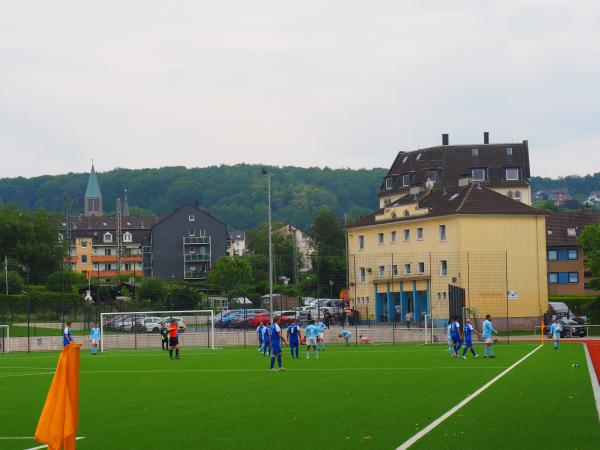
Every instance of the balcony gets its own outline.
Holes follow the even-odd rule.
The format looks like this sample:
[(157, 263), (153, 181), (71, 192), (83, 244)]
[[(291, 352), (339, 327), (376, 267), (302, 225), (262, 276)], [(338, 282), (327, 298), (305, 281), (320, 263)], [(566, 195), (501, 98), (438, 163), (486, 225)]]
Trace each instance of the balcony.
[(208, 275), (208, 272), (192, 271), (186, 271), (184, 277), (184, 279), (189, 280), (203, 280), (207, 279)]
[(210, 237), (184, 237), (184, 245), (189, 245), (206, 244), (210, 244)]
[(189, 253), (184, 255), (185, 259), (185, 262), (207, 261), (210, 261), (210, 254), (201, 254), (203, 253), (195, 254)]

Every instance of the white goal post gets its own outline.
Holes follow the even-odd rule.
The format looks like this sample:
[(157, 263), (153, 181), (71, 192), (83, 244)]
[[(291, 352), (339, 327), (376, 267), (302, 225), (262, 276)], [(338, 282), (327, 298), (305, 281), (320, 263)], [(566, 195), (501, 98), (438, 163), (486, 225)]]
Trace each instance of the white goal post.
[(100, 351), (105, 352), (105, 341), (114, 344), (114, 348), (151, 348), (160, 343), (160, 330), (164, 322), (168, 326), (172, 319), (177, 319), (181, 333), (180, 337), (184, 346), (206, 346), (215, 350), (215, 338), (214, 327), (215, 323), (213, 310), (173, 310), (171, 311), (144, 311), (132, 312), (128, 311), (104, 313), (100, 313)]
[(10, 351), (10, 330), (9, 325), (0, 325), (0, 353), (9, 353)]

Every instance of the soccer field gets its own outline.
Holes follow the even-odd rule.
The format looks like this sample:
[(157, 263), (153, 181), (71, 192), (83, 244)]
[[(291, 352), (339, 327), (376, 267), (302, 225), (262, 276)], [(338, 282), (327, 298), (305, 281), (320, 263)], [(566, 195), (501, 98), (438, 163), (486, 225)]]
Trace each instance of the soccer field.
[[(86, 351), (81, 351), (80, 418), (78, 449), (145, 449), (170, 448), (185, 449), (260, 449), (269, 448), (364, 449), (394, 449), (535, 348), (537, 343), (496, 344), (496, 360), (450, 358), (444, 346), (402, 345), (377, 345), (357, 347), (331, 346), (316, 359), (292, 360), (284, 348), (284, 372), (268, 372), (268, 360), (254, 348), (182, 349), (182, 360), (170, 360), (162, 350), (111, 351), (93, 357)], [(600, 427), (582, 344), (563, 344), (557, 352), (548, 343), (412, 446), (416, 449), (439, 449), (460, 447), (530, 449), (544, 448), (585, 449), (599, 448)], [(0, 449), (27, 449), (40, 445), (28, 438), (34, 433), (59, 353), (0, 354)]]

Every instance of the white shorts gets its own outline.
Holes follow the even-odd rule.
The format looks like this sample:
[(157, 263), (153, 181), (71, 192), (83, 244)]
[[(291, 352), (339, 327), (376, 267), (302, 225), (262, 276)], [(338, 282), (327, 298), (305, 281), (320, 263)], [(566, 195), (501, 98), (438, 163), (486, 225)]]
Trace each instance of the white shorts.
[(556, 335), (554, 335), (552, 336), (553, 340), (559, 340), (560, 338), (560, 334)]
[(453, 346), (454, 345), (452, 340), (453, 339), (449, 338), (447, 340), (449, 346)]
[(316, 337), (307, 337), (306, 340), (306, 345), (309, 346), (316, 346)]
[(97, 344), (101, 341), (99, 340), (91, 339), (90, 341), (92, 345)]
[(320, 334), (319, 332), (318, 338), (322, 340), (324, 335), (325, 334), (321, 332)]
[(491, 336), (484, 338), (484, 342), (487, 344), (493, 344), (493, 338)]

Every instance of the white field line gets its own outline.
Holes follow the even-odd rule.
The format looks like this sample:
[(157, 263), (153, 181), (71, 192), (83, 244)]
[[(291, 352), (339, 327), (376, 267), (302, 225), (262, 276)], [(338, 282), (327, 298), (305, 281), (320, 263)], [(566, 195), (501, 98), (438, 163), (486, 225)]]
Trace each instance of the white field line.
[[(40, 446), (32, 447), (25, 450), (36, 450), (48, 448), (48, 446), (46, 445), (42, 445)], [(76, 437), (76, 441), (77, 440), (85, 439), (85, 437)], [(33, 439), (32, 437), (31, 439)]]
[(403, 450), (407, 449), (427, 434), (460, 409), (503, 377), (518, 365), (521, 363), (542, 347), (542, 345), (540, 345), (527, 354), (477, 390), (445, 413), (413, 436), (398, 447), (396, 450)]
[(600, 385), (594, 369), (593, 363), (586, 344), (583, 344), (586, 358), (591, 382), (598, 414), (599, 419), (600, 421)]

